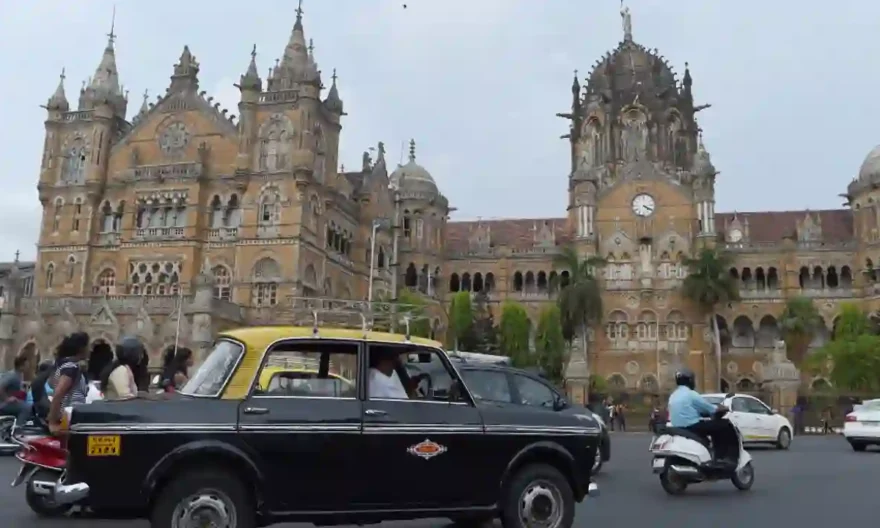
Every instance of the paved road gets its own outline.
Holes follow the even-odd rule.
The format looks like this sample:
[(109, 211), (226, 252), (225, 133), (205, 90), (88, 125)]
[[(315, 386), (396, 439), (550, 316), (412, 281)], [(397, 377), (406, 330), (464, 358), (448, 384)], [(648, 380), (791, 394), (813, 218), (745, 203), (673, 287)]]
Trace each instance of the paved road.
[[(616, 434), (613, 438), (613, 460), (598, 478), (602, 496), (579, 506), (576, 526), (653, 526), (710, 526), (714, 528), (755, 528), (788, 526), (826, 528), (842, 521), (863, 526), (875, 525), (877, 520), (876, 491), (880, 475), (880, 451), (855, 454), (840, 436), (796, 438), (791, 451), (755, 450), (756, 482), (750, 493), (737, 492), (728, 481), (691, 487), (685, 497), (668, 497), (649, 470), (648, 437), (645, 433)], [(12, 490), (4, 485), (13, 478), (16, 468), (12, 460), (0, 460), (0, 525), (11, 528), (111, 528), (145, 528), (147, 523), (114, 521), (100, 522), (82, 520), (40, 521), (33, 516), (24, 502), (22, 489)], [(439, 528), (449, 525), (445, 521), (421, 523), (389, 523), (387, 528)]]

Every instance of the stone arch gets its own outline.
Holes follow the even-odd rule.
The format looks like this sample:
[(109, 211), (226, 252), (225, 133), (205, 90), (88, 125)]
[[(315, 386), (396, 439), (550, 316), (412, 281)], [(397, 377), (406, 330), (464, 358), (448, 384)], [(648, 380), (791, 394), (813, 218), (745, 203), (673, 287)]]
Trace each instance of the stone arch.
[(55, 281), (55, 266), (54, 262), (49, 262), (45, 268), (45, 284), (47, 289), (51, 289), (54, 285)]
[(416, 268), (415, 263), (410, 262), (405, 271), (404, 278), (404, 285), (409, 288), (416, 288), (418, 285), (418, 272)]
[(257, 170), (269, 172), (283, 171), (290, 167), (290, 151), (293, 143), (294, 129), (291, 121), (284, 113), (274, 113), (260, 125), (256, 156), (257, 164)]
[(317, 289), (318, 285), (318, 281), (317, 274), (315, 268), (312, 264), (308, 264), (305, 268), (303, 276), (303, 281), (306, 288), (313, 289)]
[(828, 328), (825, 319), (822, 315), (819, 315), (819, 319), (820, 323), (817, 328), (813, 338), (809, 345), (809, 349), (816, 349), (820, 348), (830, 341), (831, 333)]
[(756, 337), (756, 343), (759, 348), (773, 348), (777, 341), (781, 339), (781, 333), (777, 319), (773, 315), (767, 314), (762, 317), (759, 323), (759, 326)]
[(463, 291), (471, 291), (472, 285), (472, 281), (471, 276), (468, 272), (462, 273), (460, 284), (460, 289)]
[(659, 393), (659, 383), (656, 376), (652, 373), (643, 374), (639, 382), (639, 388), (641, 391), (648, 392), (654, 394)]
[(732, 336), (731, 337), (731, 346), (735, 348), (754, 348), (755, 344), (755, 333), (752, 321), (747, 315), (739, 315), (734, 319)]
[(627, 382), (626, 377), (622, 374), (618, 372), (614, 372), (606, 378), (606, 382), (608, 386), (609, 390), (618, 391), (625, 390), (627, 386)]
[(449, 286), (449, 292), (458, 292), (460, 289), (460, 279), (458, 273), (453, 273), (450, 275)]
[(736, 387), (737, 391), (745, 391), (743, 392), (753, 391), (757, 390), (757, 383), (755, 379), (751, 376), (746, 375), (739, 377), (736, 383)]
[(278, 286), (281, 281), (282, 276), (281, 269), (277, 261), (273, 257), (266, 256), (261, 258), (254, 264), (251, 275), (253, 284), (252, 291), (252, 304), (259, 307), (270, 306), (277, 304)]

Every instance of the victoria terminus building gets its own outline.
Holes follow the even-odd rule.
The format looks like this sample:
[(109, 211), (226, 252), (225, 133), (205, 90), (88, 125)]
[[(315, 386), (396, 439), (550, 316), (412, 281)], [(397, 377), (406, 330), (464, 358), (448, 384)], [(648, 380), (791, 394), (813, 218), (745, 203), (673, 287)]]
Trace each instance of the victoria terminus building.
[[(380, 141), (356, 171), (342, 169), (337, 156), (345, 109), (335, 80), (320, 71), (299, 10), (287, 45), (265, 79), (259, 73), (255, 53), (243, 59), (238, 109), (229, 113), (199, 87), (199, 63), (192, 51), (184, 46), (163, 95), (132, 109), (121, 85), (112, 34), (94, 74), (75, 98), (68, 98), (62, 81), (46, 103), (45, 144), (37, 182), (43, 213), (36, 263), (5, 265), (0, 340), (6, 364), (21, 353), (46, 355), (66, 332), (83, 328), (99, 343), (130, 333), (141, 337), (155, 355), (176, 339), (196, 350), (206, 350), (217, 331), (246, 324), (281, 323), (291, 318), (291, 298), (366, 299), (371, 285), (376, 299), (408, 287), (441, 304), (458, 291), (486, 292), (492, 301), (511, 299), (523, 303), (533, 316), (555, 297), (556, 276), (568, 273), (552, 264), (561, 247), (573, 245), (583, 255), (599, 255), (609, 262), (601, 271), (605, 311), (602, 324), (589, 332), (590, 370), (617, 385), (654, 390), (668, 387), (673, 366), (684, 362), (694, 367), (707, 387), (717, 384), (719, 369), (724, 385), (745, 387), (762, 381), (767, 358), (779, 335), (777, 320), (785, 297), (802, 294), (815, 299), (828, 330), (815, 339), (816, 347), (827, 339), (842, 300), (876, 303), (872, 260), (877, 260), (880, 152), (870, 155), (848, 191), (848, 210), (724, 213), (715, 211), (715, 169), (699, 135), (693, 77), (686, 67), (679, 79), (663, 58), (634, 41), (627, 13), (623, 41), (599, 60), (587, 78), (571, 85), (570, 131), (571, 169), (568, 179), (569, 207), (558, 217), (465, 222), (448, 221), (451, 206), (428, 170), (420, 165), (412, 142), (407, 163), (389, 167)], [(720, 363), (713, 352), (706, 318), (680, 296), (681, 258), (705, 244), (729, 248), (737, 260), (730, 272), (741, 282), (742, 302), (718, 308), (725, 336)], [(574, 354), (567, 373), (574, 384), (584, 377), (586, 361)], [(440, 314), (432, 323), (441, 331), (446, 323)], [(558, 179), (558, 192), (566, 190), (564, 175)]]

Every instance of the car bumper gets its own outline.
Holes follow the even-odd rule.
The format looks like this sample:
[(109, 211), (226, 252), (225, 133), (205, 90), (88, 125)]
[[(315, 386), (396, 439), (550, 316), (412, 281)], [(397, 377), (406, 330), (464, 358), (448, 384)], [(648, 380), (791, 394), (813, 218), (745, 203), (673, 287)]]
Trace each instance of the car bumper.
[(56, 504), (61, 505), (75, 504), (83, 501), (88, 497), (90, 488), (88, 484), (82, 483), (65, 484), (63, 476), (56, 481), (44, 480), (39, 480), (33, 481), (33, 488), (35, 493), (39, 495), (50, 496)]
[(844, 424), (843, 435), (848, 439), (856, 439), (863, 440), (880, 441), (880, 426), (867, 425), (865, 424), (848, 422)]

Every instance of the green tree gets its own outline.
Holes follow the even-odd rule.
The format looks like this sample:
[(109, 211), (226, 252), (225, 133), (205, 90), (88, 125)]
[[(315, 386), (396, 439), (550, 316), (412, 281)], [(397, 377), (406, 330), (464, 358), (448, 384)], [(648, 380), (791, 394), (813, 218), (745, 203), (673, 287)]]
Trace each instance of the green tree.
[(473, 328), (474, 318), (470, 292), (464, 291), (459, 291), (453, 298), (450, 310), (450, 329), (454, 350), (462, 349), (467, 350), (473, 345)]
[(536, 362), (545, 376), (558, 385), (562, 384), (564, 377), (564, 372), (566, 360), (566, 344), (562, 332), (562, 325), (561, 314), (558, 306), (550, 305), (543, 309), (540, 314), (535, 336)]
[(581, 259), (574, 247), (568, 246), (563, 248), (561, 253), (555, 259), (555, 267), (569, 271), (568, 283), (559, 282), (560, 289), (558, 298), (563, 334), (566, 340), (571, 344), (575, 336), (580, 336), (583, 348), (583, 354), (588, 377), (590, 372), (589, 357), (588, 329), (601, 321), (602, 313), (602, 300), (599, 285), (595, 275), (595, 270), (605, 264), (605, 260), (598, 257), (589, 257), (585, 259)]
[(489, 297), (485, 292), (479, 292), (474, 296), (473, 305), (473, 336), (474, 344), (473, 351), (478, 353), (493, 354), (498, 353), (497, 330), (494, 323), (494, 317), (491, 309)]
[(682, 295), (697, 305), (704, 316), (706, 316), (711, 327), (718, 374), (718, 385), (721, 386), (721, 337), (716, 310), (718, 306), (739, 300), (738, 282), (730, 276), (729, 270), (732, 265), (732, 259), (729, 254), (710, 248), (702, 248), (695, 257), (685, 257), (681, 263), (688, 268), (688, 275), (684, 280), (682, 286)]
[(399, 293), (397, 302), (393, 303), (388, 296), (383, 297), (380, 302), (374, 305), (376, 315), (373, 329), (380, 331), (391, 331), (392, 305), (395, 312), (394, 316), (398, 322), (397, 329), (398, 333), (404, 333), (406, 327), (403, 321), (409, 318), (410, 335), (419, 337), (430, 338), (432, 334), (432, 326), (429, 311), (429, 301), (421, 295), (410, 290), (404, 290)]
[(830, 362), (831, 366), (829, 378), (833, 386), (846, 390), (872, 392), (880, 391), (880, 336), (874, 335), (871, 323), (867, 315), (862, 312), (859, 307), (851, 303), (846, 303), (841, 308), (841, 312), (833, 340), (824, 346), (816, 353), (809, 356), (805, 361), (806, 367), (815, 372), (822, 372)]
[(788, 299), (779, 321), (782, 337), (786, 344), (789, 359), (797, 366), (801, 367), (807, 355), (810, 343), (814, 338), (823, 322), (812, 300), (801, 295)]
[(534, 359), (529, 349), (530, 331), (531, 323), (523, 306), (513, 301), (505, 301), (502, 306), (501, 320), (499, 327), (499, 333), (501, 352), (511, 358), (512, 364), (517, 367), (525, 367), (534, 365)]

